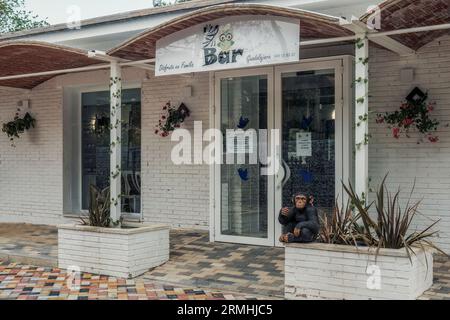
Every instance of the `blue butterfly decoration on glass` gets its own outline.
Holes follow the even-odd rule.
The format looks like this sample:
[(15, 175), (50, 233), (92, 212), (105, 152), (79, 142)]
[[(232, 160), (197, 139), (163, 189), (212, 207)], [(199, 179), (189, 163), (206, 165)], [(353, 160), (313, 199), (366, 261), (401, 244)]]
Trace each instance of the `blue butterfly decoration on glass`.
[(239, 168), (238, 171), (238, 173), (242, 181), (248, 181), (249, 179), (248, 173), (248, 169)]
[(303, 169), (299, 171), (299, 174), (302, 178), (304, 182), (305, 183), (310, 183), (312, 182), (314, 177), (312, 173), (306, 170), (303, 170)]
[(250, 120), (248, 118), (244, 118), (242, 115), (239, 120), (239, 122), (237, 126), (240, 129), (244, 129), (248, 124)]
[(301, 122), (300, 127), (303, 130), (308, 130), (312, 123), (313, 119), (313, 117), (311, 116), (307, 118), (308, 117), (303, 116), (303, 118)]

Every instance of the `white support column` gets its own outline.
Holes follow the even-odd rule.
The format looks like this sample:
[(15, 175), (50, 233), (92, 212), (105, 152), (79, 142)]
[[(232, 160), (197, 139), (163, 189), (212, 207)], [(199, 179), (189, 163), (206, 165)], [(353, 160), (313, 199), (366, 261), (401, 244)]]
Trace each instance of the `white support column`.
[(367, 200), (368, 194), (368, 143), (369, 135), (368, 131), (369, 99), (368, 93), (369, 65), (369, 41), (366, 36), (367, 35), (362, 33), (357, 35), (358, 39), (359, 39), (355, 45), (356, 50), (355, 55), (355, 134), (355, 192), (360, 196), (364, 195)]
[(111, 210), (111, 218), (113, 223), (115, 224), (120, 220), (121, 214), (121, 107), (122, 103), (121, 99), (122, 93), (121, 67), (116, 61), (111, 62), (110, 97), (110, 122), (111, 126), (110, 137), (110, 184)]

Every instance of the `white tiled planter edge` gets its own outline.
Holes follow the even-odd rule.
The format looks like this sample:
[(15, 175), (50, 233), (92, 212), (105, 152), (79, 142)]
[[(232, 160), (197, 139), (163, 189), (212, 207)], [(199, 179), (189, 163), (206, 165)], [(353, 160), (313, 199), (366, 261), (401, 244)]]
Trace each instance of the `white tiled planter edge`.
[(169, 260), (169, 227), (165, 225), (155, 224), (128, 223), (122, 228), (103, 228), (80, 225), (58, 225), (58, 267), (62, 269), (77, 267), (79, 271), (125, 278), (134, 278), (146, 272), (151, 268), (161, 265)]
[[(377, 257), (373, 248), (314, 243), (312, 244), (287, 244), (285, 254), (285, 298), (290, 299), (344, 299), (359, 300), (378, 299), (387, 300), (391, 299), (404, 300), (414, 300), (433, 285), (433, 250), (416, 248), (415, 255), (411, 254), (412, 263), (409, 259), (405, 249), (380, 249)], [(379, 271), (379, 277), (374, 273), (377, 269), (372, 266), (377, 266)], [(378, 277), (380, 286), (376, 286)]]

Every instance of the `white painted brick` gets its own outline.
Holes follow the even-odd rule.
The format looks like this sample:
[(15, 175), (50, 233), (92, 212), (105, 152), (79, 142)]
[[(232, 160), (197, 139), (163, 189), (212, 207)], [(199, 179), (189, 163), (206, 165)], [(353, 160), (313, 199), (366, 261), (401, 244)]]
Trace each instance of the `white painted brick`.
[[(125, 278), (137, 276), (156, 266), (160, 265), (169, 260), (169, 229), (159, 230), (146, 230), (145, 233), (133, 234), (112, 234), (79, 230), (74, 230), (63, 228), (58, 229), (58, 239), (59, 243), (58, 252), (58, 266), (65, 269), (69, 266), (79, 266), (82, 271), (121, 277)], [(148, 233), (154, 233), (154, 235), (148, 235)]]
[[(381, 272), (381, 290), (372, 290), (366, 287), (369, 276), (366, 272), (369, 260), (374, 260), (373, 254), (364, 253), (362, 248), (358, 253), (343, 252), (343, 258), (331, 258), (333, 262), (313, 261), (319, 256), (325, 256), (328, 250), (331, 246), (323, 244), (321, 245), (303, 245), (302, 247), (288, 246), (286, 250), (289, 254), (285, 257), (285, 278), (286, 298), (291, 299), (317, 298), (334, 299), (415, 299), (432, 285), (432, 267), (433, 261), (431, 252), (427, 252), (426, 257), (423, 252), (417, 252), (417, 256), (412, 256), (412, 264), (401, 248), (395, 256), (379, 255), (376, 260)], [(425, 259), (427, 259), (430, 267), (427, 272)], [(338, 247), (348, 250), (357, 250), (350, 247)], [(396, 252), (388, 251), (392, 255)]]
[[(450, 195), (449, 191), (450, 181), (449, 161), (450, 157), (450, 131), (446, 126), (450, 121), (450, 37), (446, 36), (429, 44), (421, 49), (416, 56), (405, 58), (382, 49), (371, 47), (370, 77), (369, 86), (370, 93), (369, 104), (371, 111), (375, 112), (393, 111), (399, 107), (402, 101), (415, 86), (429, 91), (429, 100), (438, 102), (435, 111), (431, 114), (441, 122), (441, 127), (437, 133), (441, 140), (436, 144), (425, 143), (420, 145), (416, 144), (418, 134), (412, 134), (410, 139), (402, 137), (398, 140), (394, 139), (386, 126), (375, 123), (375, 116), (372, 116), (369, 130), (373, 137), (369, 145), (369, 175), (372, 179), (371, 186), (375, 189), (383, 176), (389, 171), (388, 185), (393, 192), (400, 185), (402, 189), (403, 207), (416, 177), (415, 200), (422, 200), (420, 211), (428, 218), (417, 218), (416, 226), (422, 229), (430, 225), (432, 221), (441, 220), (435, 229), (439, 230), (439, 236), (433, 240), (443, 250), (450, 254)], [(401, 68), (412, 67), (415, 71), (415, 79), (413, 83), (401, 83), (399, 77)], [(376, 196), (371, 192), (369, 197), (372, 201)]]
[[(393, 191), (400, 184), (404, 191), (402, 199), (408, 199), (406, 195), (416, 176), (416, 193), (414, 199), (422, 199), (421, 211), (427, 218), (417, 217), (414, 227), (424, 227), (430, 224), (430, 219), (441, 220), (437, 227), (440, 231), (434, 242), (450, 254), (450, 161), (450, 129), (444, 126), (450, 122), (450, 37), (446, 36), (429, 44), (418, 51), (416, 56), (406, 58), (372, 46), (370, 53), (370, 107), (372, 111), (395, 110), (415, 85), (429, 91), (430, 99), (439, 103), (433, 114), (443, 123), (438, 133), (441, 140), (438, 144), (416, 144), (415, 134), (412, 139), (402, 138), (396, 141), (385, 126), (376, 124), (372, 116), (369, 131), (373, 135), (369, 147), (369, 174), (372, 179), (371, 187), (375, 187), (386, 172), (390, 172), (389, 185)], [(3, 123), (13, 118), (18, 100), (31, 99), (31, 110), (37, 119), (37, 127), (17, 141), (17, 147), (12, 149), (4, 133), (0, 135), (0, 222), (25, 222), (54, 225), (67, 222), (62, 213), (63, 168), (62, 87), (70, 85), (108, 84), (108, 71), (93, 72), (58, 76), (27, 93), (8, 91), (0, 91), (0, 119)], [(154, 128), (161, 114), (161, 108), (169, 99), (176, 105), (183, 101), (192, 110), (192, 115), (183, 126), (192, 132), (194, 120), (202, 120), (205, 128), (209, 127), (209, 78), (206, 72), (190, 78), (173, 76), (154, 78), (142, 82), (142, 208), (145, 221), (167, 223), (176, 227), (209, 228), (209, 166), (173, 166), (170, 160), (170, 152), (173, 145), (169, 138), (160, 138), (154, 134)], [(400, 68), (412, 67), (416, 70), (414, 83), (399, 83)], [(124, 69), (124, 79), (135, 82), (145, 79), (145, 72), (134, 69)], [(193, 97), (183, 97), (181, 88), (187, 85), (193, 86)], [(324, 256), (342, 258), (341, 252), (334, 256), (327, 253)], [(375, 198), (373, 192), (368, 197)]]

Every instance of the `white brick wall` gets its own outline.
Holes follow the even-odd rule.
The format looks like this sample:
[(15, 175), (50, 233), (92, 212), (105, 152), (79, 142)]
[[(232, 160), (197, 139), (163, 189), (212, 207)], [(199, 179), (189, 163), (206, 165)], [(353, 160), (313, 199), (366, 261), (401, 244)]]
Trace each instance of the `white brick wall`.
[[(37, 120), (37, 125), (32, 133), (25, 133), (21, 139), (17, 141), (17, 148), (11, 148), (9, 141), (4, 134), (0, 132), (0, 222), (24, 222), (46, 224), (60, 224), (68, 220), (63, 218), (62, 188), (63, 152), (62, 104), (63, 96), (62, 86), (108, 85), (108, 73), (104, 71), (58, 76), (36, 88), (30, 93), (12, 90), (3, 91), (0, 98), (0, 123), (14, 118), (17, 102), (23, 99), (31, 99), (33, 113)], [(205, 165), (176, 166), (171, 163), (170, 156), (171, 150), (175, 143), (170, 142), (170, 137), (160, 138), (154, 134), (155, 126), (160, 117), (163, 105), (170, 99), (176, 106), (183, 102), (191, 109), (191, 116), (183, 127), (193, 132), (193, 121), (202, 121), (205, 129), (209, 128), (209, 75), (205, 73), (189, 77), (166, 77), (144, 80), (142, 84), (142, 174), (143, 214), (146, 221), (168, 223), (175, 227), (188, 227), (208, 229), (209, 209), (209, 167)], [(125, 69), (123, 75), (125, 83), (141, 83), (145, 76), (144, 72), (133, 69)], [(184, 97), (182, 88), (190, 84), (193, 88), (192, 97)]]
[[(421, 49), (416, 56), (405, 58), (381, 49), (370, 47), (370, 111), (392, 111), (399, 107), (402, 101), (415, 86), (429, 91), (430, 101), (436, 101), (437, 106), (433, 114), (442, 124), (438, 132), (440, 140), (437, 144), (424, 143), (417, 145), (417, 137), (414, 133), (410, 139), (402, 137), (398, 140), (394, 139), (389, 129), (384, 125), (375, 124), (375, 114), (372, 115), (369, 130), (373, 137), (369, 145), (369, 175), (372, 179), (371, 187), (375, 189), (383, 176), (389, 171), (389, 185), (393, 192), (400, 185), (403, 191), (402, 197), (405, 201), (416, 177), (417, 178), (415, 191), (413, 200), (423, 200), (420, 210), (423, 215), (416, 218), (415, 225), (424, 228), (436, 220), (441, 220), (437, 227), (440, 236), (433, 241), (450, 254), (450, 131), (448, 125), (450, 120), (450, 36), (431, 43)], [(413, 83), (400, 83), (400, 70), (407, 67), (412, 67), (415, 71), (415, 78)], [(369, 198), (374, 199), (373, 192)]]
[(16, 139), (16, 148), (12, 147), (9, 140), (4, 133), (0, 131), (0, 222), (27, 222), (43, 224), (54, 224), (62, 222), (62, 115), (61, 110), (62, 90), (53, 88), (37, 88), (30, 94), (17, 91), (0, 91), (0, 123), (13, 120), (17, 107), (17, 102), (24, 99), (31, 99), (31, 111), (37, 120), (35, 129), (24, 133), (20, 139)]
[[(285, 261), (285, 296), (289, 299), (343, 299), (350, 300), (373, 299), (391, 299), (410, 300), (415, 299), (432, 285), (433, 273), (433, 258), (431, 252), (416, 251), (417, 256), (412, 255), (412, 263), (403, 249), (399, 250), (381, 249), (377, 258), (374, 254), (374, 248), (369, 255), (366, 248), (359, 248), (359, 252), (353, 247), (322, 244), (295, 244), (286, 246)], [(378, 267), (379, 273), (374, 273), (372, 265)], [(375, 283), (379, 283), (379, 288), (373, 287)]]
[[(384, 50), (371, 47), (370, 109), (378, 111), (394, 110), (415, 85), (429, 90), (430, 98), (438, 103), (434, 115), (443, 123), (439, 133), (441, 141), (434, 145), (427, 143), (417, 146), (415, 138), (394, 140), (386, 127), (374, 123), (375, 116), (371, 117), (370, 130), (373, 135), (369, 149), (370, 154), (369, 165), (372, 188), (386, 172), (390, 172), (389, 184), (395, 188), (399, 183), (407, 192), (416, 176), (416, 199), (424, 198), (421, 208), (427, 218), (419, 217), (416, 223), (420, 225), (430, 224), (432, 219), (441, 219), (439, 226), (441, 232), (435, 242), (450, 253), (450, 213), (448, 208), (450, 204), (450, 128), (445, 126), (450, 120), (450, 37), (446, 37), (421, 49), (416, 57), (404, 58)], [(0, 122), (12, 119), (18, 100), (31, 97), (32, 111), (37, 117), (37, 127), (17, 141), (17, 148), (11, 148), (8, 139), (0, 132), (0, 221), (58, 224), (62, 222), (62, 110), (62, 87), (70, 85), (105, 85), (108, 81), (108, 71), (98, 71), (57, 77), (36, 88), (30, 94), (14, 91), (2, 92), (0, 98)], [(209, 219), (209, 166), (174, 166), (170, 160), (170, 152), (174, 144), (168, 138), (160, 138), (154, 134), (154, 127), (160, 117), (163, 105), (170, 99), (176, 106), (183, 100), (193, 113), (184, 126), (192, 131), (194, 120), (202, 120), (205, 128), (209, 127), (209, 77), (207, 72), (190, 77), (161, 77), (142, 81), (142, 177), (143, 213), (146, 221), (168, 223), (174, 226), (208, 229)], [(399, 84), (399, 74), (402, 67), (414, 67), (416, 75), (413, 83)], [(140, 83), (145, 77), (145, 72), (127, 68), (124, 73), (125, 81)], [(183, 97), (183, 86), (193, 85), (193, 97)]]
[[(143, 214), (146, 222), (158, 222), (167, 223), (177, 227), (191, 227), (201, 229), (208, 229), (209, 209), (209, 165), (174, 165), (170, 159), (172, 147), (177, 143), (171, 142), (170, 137), (162, 138), (155, 134), (155, 126), (162, 115), (162, 107), (170, 100), (177, 108), (182, 101), (191, 111), (191, 115), (182, 127), (191, 131), (193, 139), (193, 121), (203, 121), (203, 130), (209, 129), (209, 76), (206, 72), (190, 77), (173, 76), (154, 78), (143, 83), (142, 128), (142, 176)], [(183, 97), (183, 87), (193, 85), (192, 97)]]

